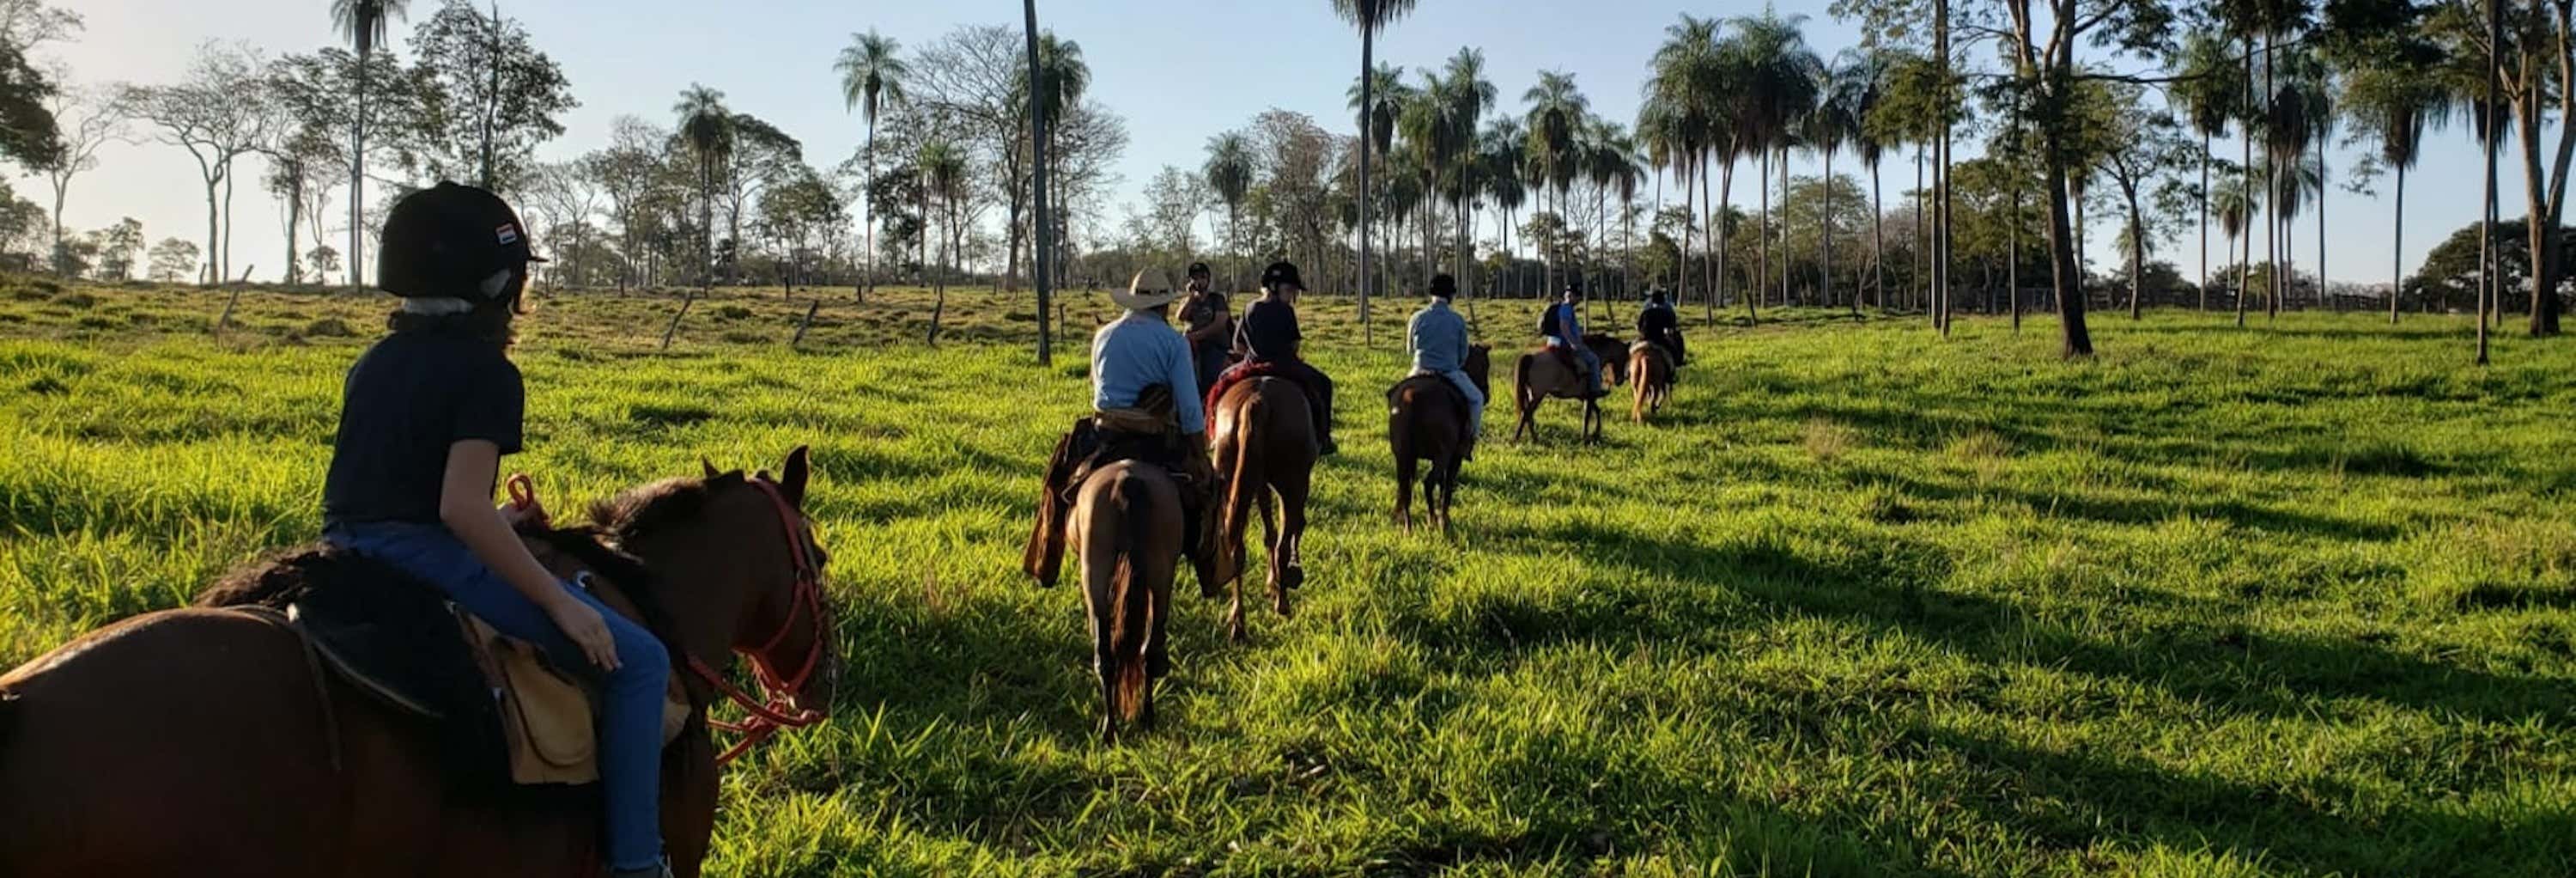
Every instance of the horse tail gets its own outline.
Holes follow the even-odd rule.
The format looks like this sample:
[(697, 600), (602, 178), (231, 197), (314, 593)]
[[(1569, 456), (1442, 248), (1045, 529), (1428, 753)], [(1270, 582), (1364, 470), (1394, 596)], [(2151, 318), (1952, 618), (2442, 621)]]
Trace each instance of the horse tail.
[(1118, 604), (1113, 626), (1112, 649), (1117, 657), (1116, 706), (1122, 719), (1133, 721), (1141, 711), (1147, 685), (1146, 644), (1153, 627), (1151, 618), (1151, 588), (1137, 577), (1136, 558), (1140, 550), (1138, 536), (1153, 514), (1152, 495), (1143, 480), (1131, 474), (1123, 476), (1116, 487), (1125, 509), (1118, 533), (1113, 588)]
[(8, 742), (21, 699), (17, 693), (0, 690), (0, 747), (5, 747)]

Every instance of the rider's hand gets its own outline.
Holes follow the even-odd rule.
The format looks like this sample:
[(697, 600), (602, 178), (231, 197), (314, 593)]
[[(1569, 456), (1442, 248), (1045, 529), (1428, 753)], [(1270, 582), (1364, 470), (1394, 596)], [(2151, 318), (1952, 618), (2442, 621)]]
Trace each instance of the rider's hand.
[(548, 615), (569, 639), (578, 646), (592, 663), (604, 671), (615, 671), (620, 667), (612, 636), (601, 614), (589, 604), (566, 593), (546, 608)]
[(533, 524), (538, 527), (549, 527), (550, 517), (540, 502), (530, 497), (524, 504), (514, 502), (501, 505), (499, 511), (504, 521), (514, 529), (523, 525)]

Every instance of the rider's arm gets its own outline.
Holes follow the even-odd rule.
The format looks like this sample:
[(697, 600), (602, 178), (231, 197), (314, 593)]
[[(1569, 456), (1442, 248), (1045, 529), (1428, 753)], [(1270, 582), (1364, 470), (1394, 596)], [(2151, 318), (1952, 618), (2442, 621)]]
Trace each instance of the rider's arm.
[(1184, 435), (1193, 436), (1204, 434), (1206, 422), (1201, 394), (1204, 389), (1198, 388), (1193, 361), (1186, 347), (1165, 358), (1167, 362), (1165, 383), (1173, 389), (1175, 415)]
[(441, 522), (485, 564), (529, 600), (543, 608), (571, 598), (545, 568), (537, 562), (490, 499), (499, 460), (497, 444), (487, 440), (469, 439), (451, 444), (442, 484), (439, 508)]

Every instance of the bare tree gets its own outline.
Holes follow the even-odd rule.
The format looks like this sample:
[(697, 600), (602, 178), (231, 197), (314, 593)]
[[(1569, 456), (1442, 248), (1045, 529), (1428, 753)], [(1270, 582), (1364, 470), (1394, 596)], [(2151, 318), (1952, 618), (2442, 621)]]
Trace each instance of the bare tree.
[[(84, 88), (65, 85), (46, 103), (57, 123), (62, 151), (51, 161), (40, 164), (36, 169), (45, 177), (52, 190), (53, 253), (57, 275), (68, 272), (62, 216), (69, 188), (74, 177), (97, 167), (96, 153), (106, 142), (125, 139), (128, 116), (113, 90), (101, 88)], [(57, 82), (67, 79), (66, 73), (56, 72)]]
[(118, 99), (135, 117), (155, 126), (157, 141), (186, 149), (198, 163), (207, 194), (208, 242), (203, 283), (230, 276), (228, 218), (234, 160), (259, 148), (275, 120), (260, 82), (264, 66), (256, 49), (244, 44), (203, 43), (184, 81), (164, 86), (127, 86)]

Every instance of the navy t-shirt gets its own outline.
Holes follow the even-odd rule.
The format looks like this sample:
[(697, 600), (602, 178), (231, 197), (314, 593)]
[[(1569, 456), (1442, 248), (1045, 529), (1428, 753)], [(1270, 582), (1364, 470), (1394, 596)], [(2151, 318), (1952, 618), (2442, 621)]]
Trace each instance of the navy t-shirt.
[(1272, 299), (1258, 299), (1249, 304), (1238, 322), (1237, 344), (1249, 351), (1248, 359), (1258, 362), (1288, 362), (1297, 360), (1297, 344), (1302, 338), (1293, 307), (1283, 301)]
[(433, 329), (396, 333), (378, 342), (358, 359), (346, 376), (341, 416), (324, 492), (324, 524), (387, 522), (439, 524), (439, 506), (449, 449), (454, 442), (476, 439), (492, 441), (504, 456), (521, 450), (525, 391), (520, 373), (497, 342), (464, 332)]

